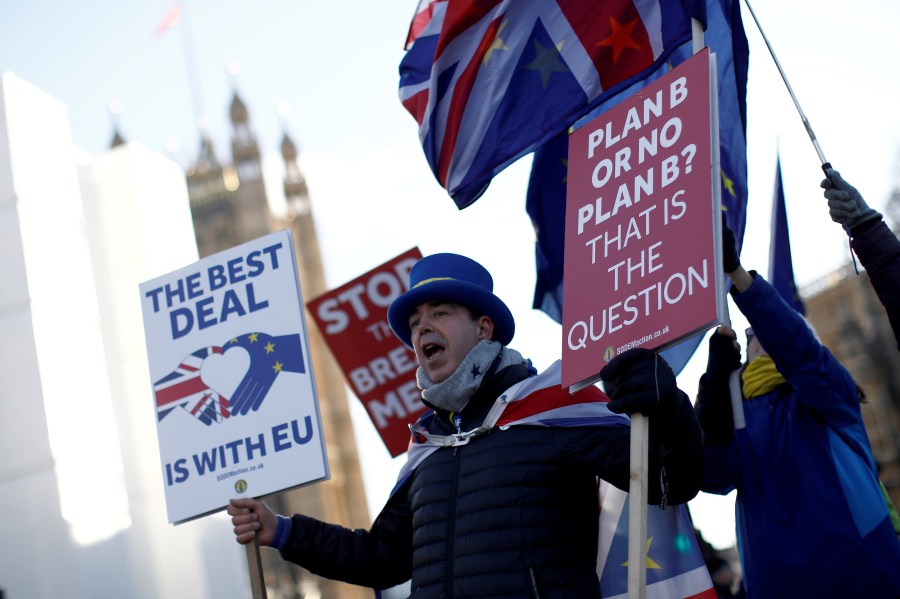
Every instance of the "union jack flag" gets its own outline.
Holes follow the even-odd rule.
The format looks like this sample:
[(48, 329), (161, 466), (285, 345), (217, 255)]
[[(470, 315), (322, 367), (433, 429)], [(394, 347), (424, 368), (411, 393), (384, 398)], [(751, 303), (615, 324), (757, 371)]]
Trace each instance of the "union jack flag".
[[(175, 370), (155, 383), (154, 388), (159, 422), (176, 408), (181, 407), (206, 425), (220, 422), (231, 417), (240, 416), (259, 409), (279, 374), (283, 372), (304, 373), (305, 369), (300, 334), (274, 336), (259, 332), (253, 332), (230, 339), (223, 347), (213, 346), (199, 349), (182, 360)], [(201, 376), (201, 370), (204, 360), (215, 354), (222, 354), (236, 348), (244, 349), (249, 357), (249, 366), (234, 391), (227, 397), (204, 383)]]
[(407, 52), (400, 65), (400, 100), (419, 125), (419, 138), (432, 172), (461, 209), (479, 198), (494, 176), (515, 160), (539, 147), (611, 93), (651, 67), (664, 63), (671, 49), (691, 39), (691, 21), (680, 0), (610, 0), (599, 2), (576, 0), (420, 0), (407, 37)]
[(158, 421), (162, 420), (173, 410), (182, 407), (205, 424), (209, 425), (230, 416), (229, 400), (207, 386), (202, 380), (200, 374), (203, 361), (212, 354), (222, 354), (222, 347), (212, 346), (197, 350), (181, 361), (174, 371), (154, 384)]

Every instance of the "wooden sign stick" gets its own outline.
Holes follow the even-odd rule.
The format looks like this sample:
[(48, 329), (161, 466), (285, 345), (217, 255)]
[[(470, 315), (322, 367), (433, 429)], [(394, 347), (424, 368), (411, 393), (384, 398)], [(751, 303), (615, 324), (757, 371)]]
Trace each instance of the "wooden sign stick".
[(267, 597), (259, 546), (258, 540), (255, 538), (250, 542), (245, 545), (247, 555), (252, 595), (252, 599), (265, 599)]
[(628, 529), (628, 574), (627, 595), (628, 599), (644, 599), (646, 594), (647, 520), (649, 429), (649, 418), (640, 413), (630, 414), (631, 421), (630, 470)]

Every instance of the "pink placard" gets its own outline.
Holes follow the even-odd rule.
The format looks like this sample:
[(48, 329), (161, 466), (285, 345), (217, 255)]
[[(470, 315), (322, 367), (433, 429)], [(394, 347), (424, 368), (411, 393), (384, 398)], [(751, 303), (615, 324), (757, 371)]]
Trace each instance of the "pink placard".
[(717, 297), (716, 230), (719, 207), (714, 196), (711, 149), (710, 55), (706, 48), (669, 73), (569, 135), (563, 302), (562, 384), (574, 390), (595, 381), (599, 372), (612, 358), (633, 347), (662, 350), (713, 325), (718, 319)]

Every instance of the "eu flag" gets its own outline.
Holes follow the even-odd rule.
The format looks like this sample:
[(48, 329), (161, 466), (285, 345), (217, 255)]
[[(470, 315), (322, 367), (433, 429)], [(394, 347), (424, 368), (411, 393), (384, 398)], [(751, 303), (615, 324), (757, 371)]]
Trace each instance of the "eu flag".
[(776, 162), (776, 172), (772, 213), (772, 227), (770, 245), (770, 254), (768, 279), (785, 301), (799, 313), (805, 315), (805, 307), (800, 297), (795, 284), (791, 250), (782, 177), (779, 155)]
[(283, 372), (305, 373), (301, 341), (299, 334), (274, 336), (258, 332), (253, 332), (234, 338), (223, 347), (226, 352), (233, 347), (243, 348), (250, 356), (250, 364), (248, 370), (235, 391), (231, 401), (233, 415), (244, 415), (259, 408), (278, 375)]

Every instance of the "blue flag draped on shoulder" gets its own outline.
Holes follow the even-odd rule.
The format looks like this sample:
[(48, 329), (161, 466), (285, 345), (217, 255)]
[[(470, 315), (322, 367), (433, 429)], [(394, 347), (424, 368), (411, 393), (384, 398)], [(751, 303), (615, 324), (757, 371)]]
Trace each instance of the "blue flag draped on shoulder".
[(780, 162), (780, 156), (776, 162), (776, 172), (772, 213), (772, 228), (770, 244), (770, 254), (768, 279), (785, 301), (801, 314), (805, 314), (805, 307), (798, 293), (795, 283), (783, 185)]
[(421, 0), (411, 25), (407, 41), (407, 52), (400, 65), (400, 100), (419, 124), (419, 137), (428, 163), (437, 179), (461, 209), (480, 198), (494, 176), (511, 163), (538, 148), (574, 122), (587, 111), (667, 61), (672, 50), (691, 40), (691, 16), (705, 21), (703, 0), (608, 0), (593, 2), (572, 0)]
[[(748, 46), (742, 23), (738, 0), (707, 0), (705, 43), (717, 56), (722, 204), (727, 223), (734, 233), (740, 249), (746, 218), (747, 186), (746, 141), (746, 87), (748, 67)], [(556, 136), (535, 152), (525, 207), (536, 231), (536, 281), (533, 307), (542, 310), (559, 323), (562, 319), (562, 296), (568, 131), (562, 129)], [(692, 44), (688, 41), (670, 50), (667, 61), (646, 71), (607, 97), (581, 120), (586, 123), (692, 56)], [(693, 354), (704, 336), (699, 335), (661, 353), (677, 374)]]

